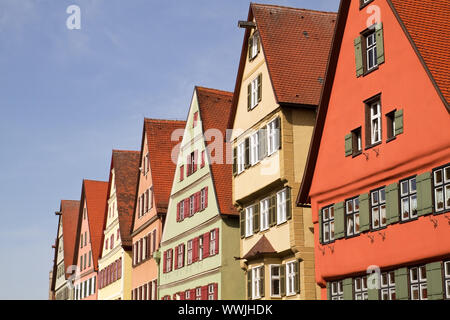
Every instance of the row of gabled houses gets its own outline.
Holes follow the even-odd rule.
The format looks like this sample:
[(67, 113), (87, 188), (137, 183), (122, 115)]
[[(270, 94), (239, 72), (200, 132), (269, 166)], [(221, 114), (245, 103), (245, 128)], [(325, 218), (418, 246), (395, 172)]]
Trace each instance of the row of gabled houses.
[(83, 180), (80, 201), (61, 201), (51, 282), (51, 296), (57, 299), (144, 300), (315, 299), (343, 300), (450, 299), (450, 47), (445, 34), (450, 28), (447, 18), (450, 8), (446, 1), (342, 0), (338, 13), (325, 12), (251, 3), (247, 20), (238, 22), (245, 31), (234, 93), (195, 86), (186, 121), (144, 119), (140, 151), (112, 151), (108, 182)]

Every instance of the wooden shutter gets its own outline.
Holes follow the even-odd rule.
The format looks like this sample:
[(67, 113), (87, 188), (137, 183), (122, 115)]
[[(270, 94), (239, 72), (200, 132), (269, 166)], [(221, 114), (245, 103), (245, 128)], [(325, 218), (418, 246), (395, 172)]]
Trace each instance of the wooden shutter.
[(178, 223), (180, 220), (180, 203), (177, 203), (177, 207), (176, 220)]
[(241, 238), (244, 238), (245, 236), (245, 210), (241, 210), (240, 213), (240, 234)]
[(286, 264), (282, 264), (281, 266), (280, 264), (280, 292), (281, 296), (285, 296), (286, 294)]
[(432, 176), (431, 172), (426, 172), (416, 177), (417, 193), (417, 210), (419, 217), (427, 214), (432, 213)]
[(250, 61), (252, 58), (252, 54), (253, 40), (253, 36), (249, 36), (248, 43), (248, 57)]
[(151, 240), (151, 234), (148, 234), (146, 238), (146, 257), (149, 258), (151, 254), (151, 246), (150, 248)]
[(398, 183), (394, 183), (392, 184), (387, 186), (386, 189), (386, 215), (387, 225), (395, 223), (399, 221), (399, 202)]
[(326, 282), (327, 299), (327, 300), (331, 300), (331, 284), (330, 282)]
[(201, 167), (202, 169), (205, 165), (205, 151), (204, 149), (201, 153)]
[(216, 228), (215, 231), (215, 254), (218, 254), (219, 252), (219, 228)]
[(208, 206), (208, 187), (205, 187), (205, 208), (209, 207)]
[(246, 139), (245, 137), (245, 168), (251, 167), (250, 166), (250, 141), (248, 136)]
[(345, 236), (345, 223), (344, 202), (341, 202), (334, 205), (334, 207), (335, 213), (334, 211), (335, 222), (334, 226), (335, 230), (335, 240), (342, 238)]
[(394, 131), (395, 136), (396, 136), (403, 133), (404, 122), (403, 121), (403, 109), (395, 111), (394, 115), (395, 133)]
[(184, 267), (185, 263), (185, 246), (184, 242), (181, 246), (182, 256), (182, 262), (181, 266)]
[(258, 137), (259, 141), (258, 146), (258, 152), (259, 160), (260, 160), (264, 159), (267, 155), (267, 129), (264, 127), (258, 131)]
[(269, 202), (270, 202), (269, 209), (269, 223), (270, 227), (275, 226), (277, 223), (277, 219), (276, 200), (276, 196), (275, 194), (271, 196)]
[(264, 297), (265, 295), (265, 266), (263, 265), (260, 270), (260, 282), (261, 280), (260, 289), (260, 297)]
[(179, 246), (176, 246), (175, 249), (175, 255), (173, 256), (174, 264), (174, 268), (175, 270), (178, 269), (178, 254)]
[(202, 286), (201, 291), (201, 300), (208, 300), (208, 285), (204, 285), (206, 286)]
[(260, 226), (260, 218), (259, 207), (259, 203), (253, 206), (253, 231), (255, 234), (259, 232)]
[(370, 194), (366, 193), (359, 196), (359, 211), (360, 231), (362, 232), (366, 231), (370, 229), (370, 218), (369, 199), (369, 195)]
[(319, 233), (319, 243), (323, 243), (323, 234), (322, 217), (322, 210), (319, 209), (318, 215)]
[(237, 174), (237, 149), (235, 146), (233, 149), (233, 163), (232, 170), (233, 176), (236, 176)]
[(257, 97), (258, 104), (262, 99), (262, 74), (259, 74), (258, 77), (257, 92), (258, 98)]
[(442, 270), (442, 266), (441, 262), (433, 262), (435, 263), (430, 263), (426, 265), (427, 285), (427, 294), (429, 300), (442, 300), (444, 296), (443, 283)]
[(210, 243), (210, 239), (209, 232), (203, 235), (203, 258), (209, 257)]
[(184, 179), (184, 165), (181, 165), (180, 168), (180, 173), (179, 171), (180, 177), (180, 181), (183, 181)]
[(164, 251), (163, 256), (163, 273), (166, 273), (167, 271), (167, 251)]
[(184, 201), (184, 218), (188, 217), (189, 216), (190, 208), (190, 199), (188, 198), (187, 197)]
[(345, 156), (351, 156), (353, 153), (353, 143), (352, 134), (350, 133), (345, 136)]
[(351, 278), (347, 278), (343, 280), (343, 299), (346, 300), (353, 300), (353, 279)]
[(247, 299), (250, 300), (252, 299), (252, 269), (248, 269), (247, 272)]
[(196, 300), (196, 291), (195, 289), (191, 289), (190, 292), (190, 300)]
[(286, 189), (286, 214), (287, 220), (291, 219), (292, 217), (292, 211), (291, 194), (291, 189), (292, 188), (288, 187)]
[(142, 261), (143, 257), (143, 240), (141, 237), (140, 241), (139, 250), (139, 261)]
[(188, 176), (192, 173), (191, 168), (191, 156), (189, 153), (187, 156), (187, 163), (186, 161), (187, 169), (186, 176)]
[(358, 37), (354, 39), (355, 56), (356, 72), (356, 76), (359, 77), (364, 73), (363, 59), (362, 46), (362, 42), (363, 38), (362, 36), (358, 36)]
[(380, 22), (376, 24), (375, 29), (376, 43), (377, 63), (379, 65), (385, 62), (384, 44), (383, 33), (383, 26), (381, 22)]
[(214, 283), (213, 285), (214, 289), (214, 300), (218, 300), (218, 283)]
[(294, 263), (295, 280), (294, 283), (294, 289), (297, 294), (300, 293), (300, 267), (299, 262), (297, 259)]
[(247, 108), (249, 112), (251, 109), (251, 81), (248, 85), (248, 96), (247, 99), (248, 97), (247, 101), (248, 103)]
[(192, 241), (192, 263), (198, 261), (199, 245), (199, 240), (198, 238), (194, 238)]
[(195, 150), (194, 153), (194, 159), (193, 172), (196, 172), (197, 171), (198, 157), (198, 150)]
[(406, 268), (403, 268), (395, 270), (395, 282), (396, 300), (408, 300), (409, 298), (408, 277), (408, 269)]

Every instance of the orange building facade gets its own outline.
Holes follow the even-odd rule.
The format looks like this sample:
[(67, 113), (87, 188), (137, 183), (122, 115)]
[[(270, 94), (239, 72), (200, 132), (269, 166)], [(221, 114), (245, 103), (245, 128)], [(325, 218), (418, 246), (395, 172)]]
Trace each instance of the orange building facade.
[(172, 141), (172, 134), (179, 130), (181, 136), (184, 131), (185, 121), (144, 119), (143, 133), (141, 147), (140, 172), (138, 178), (134, 217), (131, 229), (132, 245), (132, 270), (131, 299), (136, 300), (158, 300), (158, 258), (155, 254), (160, 246), (161, 236), (167, 210), (169, 198), (178, 152), (178, 140)]
[(315, 236), (316, 280), (320, 287), (322, 299), (338, 300), (369, 299), (416, 299), (450, 299), (450, 139), (449, 91), (448, 73), (450, 69), (449, 42), (434, 30), (448, 30), (450, 26), (448, 20), (449, 9), (447, 1), (342, 0), (331, 55), (304, 178), (297, 200), (299, 206), (311, 205)]

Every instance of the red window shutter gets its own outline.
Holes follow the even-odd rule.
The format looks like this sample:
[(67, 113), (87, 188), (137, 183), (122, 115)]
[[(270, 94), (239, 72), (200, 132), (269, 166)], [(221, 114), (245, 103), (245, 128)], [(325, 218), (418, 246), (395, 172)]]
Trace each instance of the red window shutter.
[(195, 289), (191, 289), (190, 292), (190, 300), (196, 300), (196, 291)]
[(208, 205), (208, 187), (205, 187), (205, 209)]
[(176, 221), (179, 222), (180, 220), (180, 203), (178, 203), (177, 206), (177, 210)]
[(185, 300), (185, 292), (180, 292), (180, 300)]
[(194, 238), (193, 240), (192, 251), (192, 261), (193, 263), (197, 261), (198, 261), (199, 242), (198, 238)]
[(201, 154), (201, 167), (202, 169), (205, 165), (205, 150), (203, 150)]
[(195, 193), (193, 197), (194, 203), (194, 207), (193, 205), (194, 211), (194, 213), (198, 212), (197, 207), (198, 201), (197, 197), (197, 193)]
[(197, 191), (197, 196), (198, 200), (197, 202), (198, 208), (197, 206), (197, 211), (201, 211), (202, 210), (201, 205), (201, 191), (199, 191), (198, 193)]
[(99, 289), (102, 289), (103, 287), (103, 271), (102, 269), (99, 273), (98, 279), (99, 277), (98, 286), (99, 284)]
[(215, 283), (213, 284), (214, 288), (214, 300), (218, 300), (218, 283)]
[(209, 232), (203, 235), (203, 258), (205, 258), (209, 256), (210, 240)]
[(219, 252), (219, 228), (216, 228), (215, 231), (215, 254), (218, 254)]
[(119, 261), (119, 269), (118, 278), (121, 279), (122, 273), (122, 258), (120, 258)]
[(191, 158), (190, 154), (188, 155), (187, 156), (187, 169), (186, 176), (189, 176), (191, 173)]
[(176, 246), (175, 249), (174, 265), (174, 269), (178, 269), (178, 254), (179, 246)]
[(173, 249), (170, 249), (172, 259), (171, 260), (169, 268), (169, 271), (172, 271), (173, 269), (173, 262), (174, 260)]
[(184, 242), (181, 246), (182, 254), (182, 267), (184, 267), (185, 263), (185, 245)]
[(208, 300), (208, 286), (206, 285), (207, 286), (203, 286), (201, 289), (201, 300)]
[(163, 273), (166, 273), (167, 271), (167, 251), (164, 251), (163, 256)]
[(185, 213), (184, 216), (187, 217), (189, 216), (190, 204), (190, 199), (188, 198), (183, 201), (185, 201), (184, 205), (184, 209)]
[(180, 167), (180, 174), (179, 172), (180, 176), (180, 181), (183, 181), (184, 179), (184, 165), (183, 165), (181, 166)]
[(194, 153), (194, 159), (193, 172), (196, 172), (197, 168), (198, 158), (198, 150), (195, 150)]

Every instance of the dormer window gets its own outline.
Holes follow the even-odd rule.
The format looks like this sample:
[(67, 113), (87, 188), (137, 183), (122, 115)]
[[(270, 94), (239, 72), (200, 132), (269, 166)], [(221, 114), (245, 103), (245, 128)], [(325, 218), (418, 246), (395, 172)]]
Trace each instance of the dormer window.
[(251, 61), (256, 58), (260, 50), (260, 43), (259, 34), (260, 33), (256, 32), (251, 36), (249, 38), (248, 51), (249, 61)]

